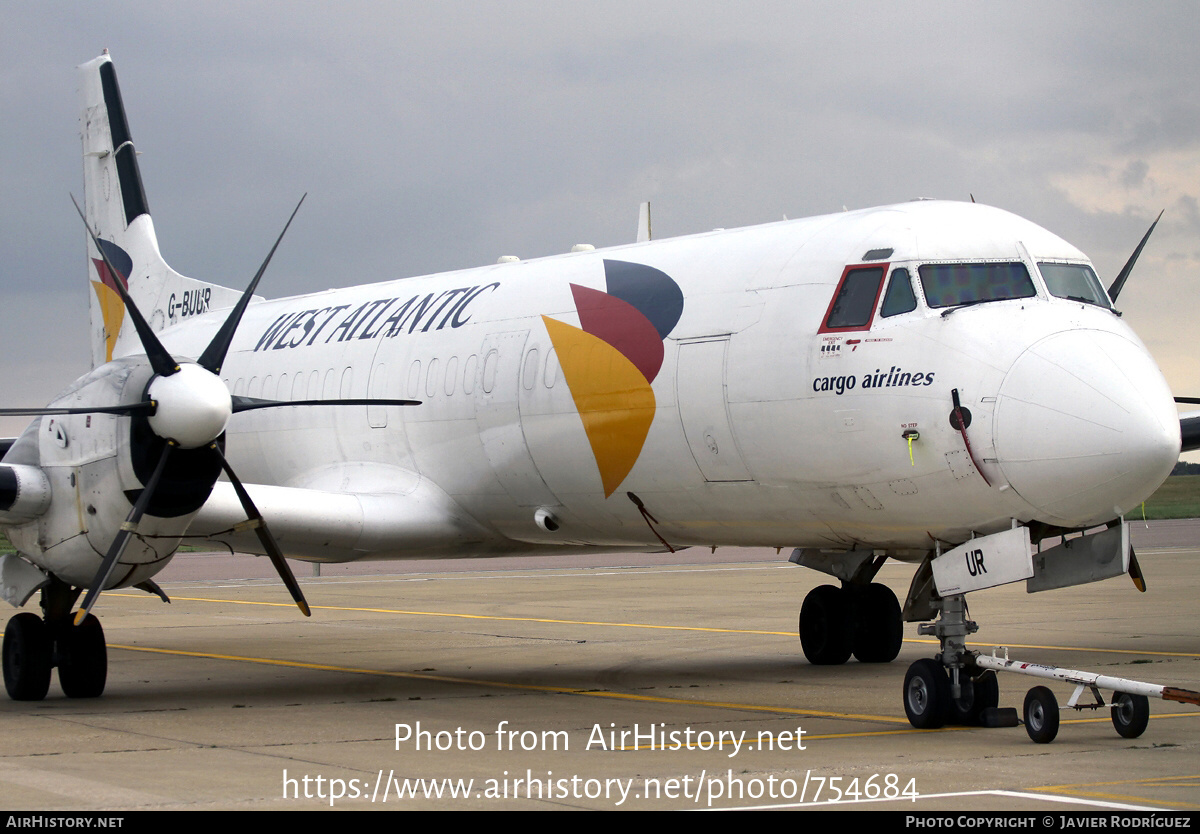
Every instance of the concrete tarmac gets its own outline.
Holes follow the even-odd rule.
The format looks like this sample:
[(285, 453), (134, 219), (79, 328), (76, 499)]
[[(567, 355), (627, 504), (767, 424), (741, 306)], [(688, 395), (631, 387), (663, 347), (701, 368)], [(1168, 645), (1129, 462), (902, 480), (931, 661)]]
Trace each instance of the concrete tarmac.
[[(905, 719), (900, 688), (909, 663), (933, 654), (936, 644), (907, 624), (901, 657), (891, 664), (814, 667), (804, 661), (794, 627), (803, 595), (824, 580), (769, 550), (721, 550), (672, 554), (328, 566), (314, 579), (309, 565), (293, 563), (314, 613), (302, 618), (263, 558), (183, 553), (159, 577), (172, 605), (137, 591), (106, 592), (97, 607), (109, 643), (109, 685), (99, 700), (67, 700), (56, 682), (42, 703), (1, 702), (0, 807), (12, 810), (397, 809), (675, 809), (793, 807), (851, 810), (1019, 810), (1039, 814), (1116, 809), (1200, 810), (1200, 708), (1152, 700), (1150, 728), (1137, 740), (1118, 737), (1106, 711), (1063, 711), (1063, 727), (1052, 745), (1032, 744), (1023, 728), (915, 731)], [(1150, 590), (1139, 595), (1126, 578), (1028, 596), (1022, 583), (970, 595), (976, 646), (1007, 645), (1015, 658), (1200, 690), (1200, 521), (1135, 524), (1134, 541)], [(1043, 681), (1002, 673), (1000, 705), (1020, 708), (1027, 690)], [(914, 567), (888, 563), (879, 576), (903, 599)], [(1051, 684), (1061, 705), (1073, 687)]]

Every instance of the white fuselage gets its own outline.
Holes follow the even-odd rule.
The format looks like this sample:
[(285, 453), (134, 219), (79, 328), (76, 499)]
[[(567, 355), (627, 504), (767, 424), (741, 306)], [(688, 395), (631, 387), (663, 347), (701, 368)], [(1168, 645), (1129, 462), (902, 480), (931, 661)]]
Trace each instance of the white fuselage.
[[(228, 455), (245, 482), (343, 493), (405, 491), (414, 480), (434, 485), (487, 533), (472, 549), (477, 554), (550, 546), (662, 547), (628, 492), (637, 496), (671, 545), (868, 546), (904, 557), (1031, 519), (1071, 528), (1103, 523), (1133, 508), (1164, 480), (1179, 452), (1178, 421), (1166, 383), (1139, 339), (1106, 307), (1050, 296), (1037, 268), (1038, 262), (1088, 263), (1080, 251), (1033, 224), (999, 210), (970, 204), (918, 202), (355, 287), (253, 304), (247, 312), (221, 374), (235, 395), (289, 400), (371, 396), (422, 400), (421, 406), (272, 409), (235, 415), (228, 429)], [(653, 379), (653, 417), (634, 463), (607, 497), (598, 462), (544, 318), (580, 327), (572, 284), (603, 291), (606, 260), (646, 265), (669, 275), (683, 292), (683, 312), (664, 340), (661, 369)], [(922, 263), (1021, 261), (1034, 279), (1036, 295), (947, 310), (930, 308), (915, 277)], [(916, 309), (886, 318), (875, 312), (866, 328), (830, 331), (822, 325), (846, 267), (865, 263), (907, 268), (914, 280)], [(224, 316), (219, 312), (199, 315), (161, 333), (175, 355), (197, 355)], [(326, 554), (327, 558), (388, 558), (425, 555), (418, 549), (382, 542), (372, 548)], [(973, 418), (966, 430), (972, 452), (951, 421), (953, 389)], [(557, 520), (552, 532), (534, 519), (539, 510)], [(613, 414), (635, 406), (610, 397)]]

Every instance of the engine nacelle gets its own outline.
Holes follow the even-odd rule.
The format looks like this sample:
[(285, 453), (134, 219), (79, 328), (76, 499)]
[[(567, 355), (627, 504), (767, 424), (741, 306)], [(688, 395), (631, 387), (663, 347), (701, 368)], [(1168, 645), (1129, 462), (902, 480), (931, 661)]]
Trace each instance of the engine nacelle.
[(48, 509), (51, 503), (51, 490), (49, 480), (39, 467), (15, 464), (9, 465), (0, 465), (0, 524), (20, 524), (39, 517)]

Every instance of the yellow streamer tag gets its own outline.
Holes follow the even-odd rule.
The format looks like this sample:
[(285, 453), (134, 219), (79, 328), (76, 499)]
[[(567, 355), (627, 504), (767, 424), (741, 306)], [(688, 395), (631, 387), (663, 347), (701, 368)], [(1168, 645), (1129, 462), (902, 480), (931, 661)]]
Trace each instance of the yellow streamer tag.
[(910, 464), (915, 467), (915, 463), (913, 457), (913, 453), (912, 449), (913, 445), (913, 436), (909, 435), (907, 438), (908, 448), (908, 452), (910, 460)]

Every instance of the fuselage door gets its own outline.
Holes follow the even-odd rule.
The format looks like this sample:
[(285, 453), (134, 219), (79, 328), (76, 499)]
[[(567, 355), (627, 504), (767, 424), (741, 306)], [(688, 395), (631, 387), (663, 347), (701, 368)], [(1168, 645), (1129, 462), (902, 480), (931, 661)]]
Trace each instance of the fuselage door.
[(508, 494), (519, 506), (530, 507), (553, 505), (558, 503), (539, 472), (529, 451), (523, 429), (519, 407), (519, 393), (521, 389), (521, 374), (529, 331), (524, 330), (490, 335), (485, 339), (480, 355), (479, 379), (475, 389), (475, 416), (483, 448), (496, 476)]
[(681, 342), (679, 346), (676, 383), (679, 412), (686, 439), (695, 461), (707, 482), (749, 481), (753, 479), (736, 444), (728, 411), (725, 375), (729, 335), (702, 340)]

